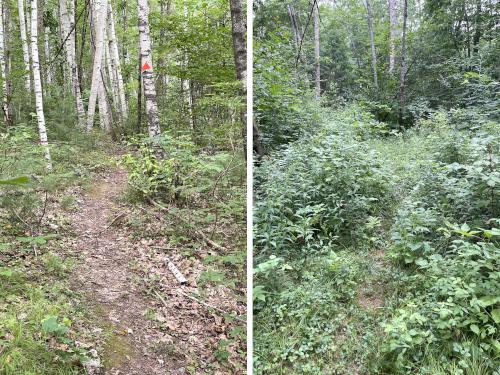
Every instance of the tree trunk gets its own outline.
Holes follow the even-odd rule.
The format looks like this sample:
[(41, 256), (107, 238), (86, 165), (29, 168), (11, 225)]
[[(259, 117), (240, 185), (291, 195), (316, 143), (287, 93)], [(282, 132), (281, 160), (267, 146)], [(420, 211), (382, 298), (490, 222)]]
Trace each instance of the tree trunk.
[[(191, 79), (183, 79), (183, 90), (187, 98), (188, 110), (190, 129), (194, 131), (195, 127), (193, 113), (193, 97)], [(184, 31), (187, 32), (189, 15), (188, 10), (187, 1), (183, 0), (184, 20)], [(189, 59), (186, 53), (184, 57), (184, 66), (187, 71), (189, 64)]]
[(8, 106), (10, 121), (13, 122), (13, 113), (14, 113), (12, 100), (11, 100), (13, 93), (12, 81), (11, 77), (12, 63), (11, 49), (10, 46), (11, 44), (10, 39), (12, 34), (9, 30), (13, 30), (13, 25), (11, 21), (11, 11), (10, 6), (8, 1), (5, 8), (4, 33), (5, 41), (4, 39), (5, 53), (6, 65), (7, 87), (7, 96)]
[(230, 0), (232, 27), (232, 32), (233, 48), (237, 79), (241, 81), (245, 90), (246, 89), (247, 54), (246, 45), (246, 26), (244, 17), (244, 13), (242, 5), (242, 0)]
[(49, 40), (50, 28), (45, 26), (44, 30), (44, 34), (45, 64), (46, 64), (45, 71), (45, 78), (46, 82), (45, 82), (47, 85), (52, 83), (53, 79), (52, 74), (52, 70), (50, 66), (49, 67), (50, 59), (50, 49)]
[(27, 93), (31, 93), (31, 76), (29, 48), (28, 45), (26, 31), (26, 23), (24, 11), (24, 0), (18, 0), (18, 5), (20, 28), (20, 34), (22, 46), (24, 63), (25, 69), (25, 85)]
[(78, 123), (82, 128), (85, 124), (85, 112), (81, 95), (79, 82), (78, 71), (76, 62), (75, 33), (74, 29), (75, 25), (74, 8), (73, 0), (70, 0), (70, 7), (68, 13), (67, 0), (60, 0), (61, 26), (62, 28), (63, 38), (67, 38), (64, 47), (66, 51), (68, 64), (70, 68), (71, 90), (75, 100), (78, 122)]
[(5, 41), (4, 18), (4, 7), (8, 5), (1, 1), (0, 4), (0, 66), (2, 85), (2, 106), (4, 123), (8, 128), (11, 124), (11, 119), (8, 100), (7, 73), (6, 75), (7, 69), (5, 55)]
[(476, 0), (476, 7), (475, 22), (475, 30), (473, 40), (473, 51), (476, 55), (479, 51), (479, 45), (482, 34), (482, 9), (481, 0)]
[(372, 58), (372, 65), (374, 84), (375, 89), (378, 91), (379, 87), (378, 83), (377, 66), (376, 46), (375, 45), (373, 27), (373, 14), (371, 5), (369, 0), (366, 0), (367, 19), (369, 35), (370, 35), (370, 39)]
[(389, 45), (390, 43), (389, 66), (389, 73), (393, 72), (395, 64), (395, 46), (397, 23), (396, 8), (396, 4), (397, 0), (388, 0), (388, 1), (390, 28)]
[[(96, 0), (95, 5), (96, 15), (97, 19), (96, 24), (94, 60), (90, 93), (89, 98), (87, 121), (86, 127), (88, 132), (93, 128), (95, 112), (97, 103), (97, 96), (103, 90), (100, 90), (102, 83), (101, 71), (104, 48), (104, 40), (105, 22), (107, 10), (107, 0)], [(100, 98), (100, 100), (104, 100), (104, 98)]]
[(138, 133), (142, 133), (142, 60), (140, 51), (139, 50), (139, 54), (138, 63), (139, 63), (138, 68), (137, 83), (138, 81), (137, 98), (137, 129)]
[(406, 46), (407, 12), (407, 0), (403, 0), (403, 25), (401, 45), (400, 79), (399, 88), (399, 123), (402, 127), (405, 108), (405, 88), (406, 66)]
[(31, 48), (33, 75), (36, 110), (41, 146), (42, 145), (44, 147), (45, 155), (47, 162), (47, 168), (52, 170), (52, 165), (49, 145), (46, 130), (43, 103), (43, 97), (40, 73), (38, 46), (38, 9), (37, 0), (31, 0)]
[(288, 4), (287, 7), (288, 12), (290, 19), (291, 24), (294, 37), (294, 42), (297, 49), (298, 50), (300, 43), (300, 41), (301, 37), (296, 18), (295, 10), (293, 6), (294, 5)]
[[(240, 80), (242, 89), (241, 94), (242, 98), (246, 98), (247, 89), (246, 85), (247, 67), (246, 29), (242, 0), (230, 0), (230, 4), (232, 28), (233, 52), (237, 79)], [(246, 107), (245, 105), (244, 107), (240, 112), (240, 119), (242, 126), (243, 150), (246, 158), (246, 142), (247, 144), (246, 135), (247, 124)], [(253, 139), (253, 151), (259, 150), (258, 154), (261, 155), (260, 150), (261, 150), (259, 137), (254, 132)]]
[(78, 67), (76, 56), (76, 35), (75, 12), (75, 5), (74, 0), (69, 0), (69, 25), (71, 32), (68, 41), (68, 47), (71, 53), (71, 63), (72, 85), (73, 94), (75, 95), (75, 99), (77, 112), (78, 120), (79, 125), (83, 128), (85, 125), (85, 110), (81, 93), (80, 82)]
[(320, 27), (319, 10), (319, 6), (317, 1), (313, 1), (313, 7), (314, 7), (313, 11), (314, 33), (314, 37), (315, 59), (315, 68), (316, 66), (315, 75), (315, 95), (318, 100), (321, 98), (321, 78), (320, 55)]
[(128, 116), (128, 111), (127, 104), (125, 96), (125, 92), (118, 47), (115, 30), (115, 26), (113, 12), (111, 3), (109, 3), (108, 10), (108, 34), (109, 50), (110, 54), (111, 64), (114, 70), (116, 87), (118, 92), (119, 104), (120, 112), (122, 121), (125, 122)]
[(152, 138), (160, 133), (160, 127), (156, 91), (154, 81), (152, 61), (152, 56), (149, 25), (149, 6), (147, 0), (138, 0), (139, 37), (139, 41), (141, 61), (142, 78), (144, 89), (144, 93), (149, 134)]

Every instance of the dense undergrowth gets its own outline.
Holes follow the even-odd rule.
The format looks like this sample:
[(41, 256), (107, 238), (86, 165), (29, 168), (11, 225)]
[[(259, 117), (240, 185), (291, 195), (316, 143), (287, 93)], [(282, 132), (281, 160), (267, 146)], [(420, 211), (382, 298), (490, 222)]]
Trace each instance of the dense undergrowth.
[(255, 372), (261, 374), (496, 374), (500, 350), (500, 271), (500, 173), (499, 169), (500, 125), (484, 116), (464, 110), (436, 111), (405, 132), (391, 132), (359, 107), (349, 106), (341, 110), (323, 115), (325, 121), (312, 132), (305, 131), (301, 138), (274, 152), (256, 169), (254, 305), (255, 309)]

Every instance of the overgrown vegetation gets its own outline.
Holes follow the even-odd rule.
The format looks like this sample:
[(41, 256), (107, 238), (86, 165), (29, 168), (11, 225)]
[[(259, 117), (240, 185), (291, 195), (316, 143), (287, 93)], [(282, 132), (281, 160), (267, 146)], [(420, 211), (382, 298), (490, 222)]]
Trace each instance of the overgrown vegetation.
[(254, 250), (254, 372), (260, 374), (498, 374), (500, 293), (500, 203), (500, 125), (498, 121), (498, 28), (490, 21), (499, 14), (488, 1), (350, 1), (320, 2), (263, 0), (255, 2), (255, 114), (264, 151), (256, 155)]
[[(420, 127), (398, 135), (386, 135), (384, 128), (358, 107), (349, 107), (334, 114), (313, 133), (275, 153), (257, 169), (258, 192), (255, 210), (255, 252), (256, 369), (258, 373), (389, 373), (393, 374), (476, 373), (494, 373), (499, 353), (498, 308), (500, 245), (499, 218), (499, 124), (488, 120), (479, 128), (453, 124), (453, 113), (439, 112), (421, 123)], [(438, 363), (449, 363), (449, 369), (438, 369)]]

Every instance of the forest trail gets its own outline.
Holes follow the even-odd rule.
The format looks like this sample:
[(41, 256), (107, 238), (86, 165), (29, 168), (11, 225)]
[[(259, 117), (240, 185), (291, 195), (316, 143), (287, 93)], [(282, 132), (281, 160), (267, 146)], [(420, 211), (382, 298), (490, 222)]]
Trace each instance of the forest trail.
[[(74, 215), (72, 222), (77, 239), (75, 246), (75, 250), (82, 260), (74, 272), (71, 280), (73, 288), (84, 294), (96, 316), (97, 324), (101, 328), (93, 328), (104, 337), (102, 353), (97, 353), (105, 374), (149, 374), (184, 373), (184, 369), (177, 366), (156, 353), (154, 347), (163, 336), (143, 314), (154, 304), (144, 297), (134, 279), (135, 273), (129, 268), (137, 252), (124, 230), (113, 225), (127, 214), (127, 207), (119, 203), (118, 197), (126, 189), (127, 177), (123, 170), (115, 169), (96, 182), (96, 186), (81, 199), (80, 208)], [(97, 374), (104, 373), (97, 365), (87, 371)]]

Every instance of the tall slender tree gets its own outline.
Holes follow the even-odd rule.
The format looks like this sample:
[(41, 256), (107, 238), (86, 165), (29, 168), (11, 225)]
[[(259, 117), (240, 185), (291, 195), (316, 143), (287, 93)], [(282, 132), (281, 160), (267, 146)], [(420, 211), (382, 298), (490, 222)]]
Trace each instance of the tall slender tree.
[(3, 116), (4, 122), (7, 127), (11, 125), (11, 118), (9, 106), (8, 95), (7, 68), (6, 58), (5, 53), (5, 40), (4, 19), (5, 7), (8, 5), (2, 0), (0, 3), (0, 75), (2, 82), (2, 106)]
[(30, 61), (29, 48), (27, 39), (26, 28), (25, 12), (24, 7), (24, 0), (18, 0), (18, 8), (20, 28), (20, 35), (23, 53), (23, 57), (25, 70), (25, 84), (26, 90), (29, 94), (31, 91), (31, 86)]
[(66, 51), (67, 60), (69, 67), (71, 82), (71, 90), (75, 100), (76, 109), (78, 121), (78, 124), (83, 127), (85, 123), (85, 112), (81, 95), (79, 81), (76, 59), (75, 36), (75, 28), (74, 5), (73, 0), (70, 0), (70, 6), (68, 10), (67, 0), (60, 0), (59, 2), (61, 19), (61, 25), (64, 41), (65, 39), (64, 47)]
[(44, 41), (45, 63), (45, 76), (46, 84), (49, 85), (52, 83), (53, 79), (53, 75), (51, 67), (49, 64), (51, 55), (50, 52), (50, 43), (49, 39), (50, 33), (50, 27), (46, 26), (44, 29)]
[(321, 96), (321, 74), (320, 51), (320, 26), (319, 9), (319, 5), (317, 0), (313, 1), (313, 13), (314, 35), (314, 40), (315, 62), (315, 94), (317, 99), (319, 100)]
[[(87, 121), (86, 127), (89, 132), (93, 126), (98, 94), (102, 92), (101, 85), (102, 87), (102, 72), (101, 74), (104, 48), (104, 41), (105, 23), (107, 11), (107, 0), (95, 0), (95, 8), (96, 24), (94, 60), (93, 66), (91, 86), (89, 98)], [(101, 98), (103, 102), (106, 99)], [(102, 115), (100, 120), (103, 120)], [(100, 123), (102, 127), (104, 124)]]
[(109, 2), (108, 11), (108, 38), (110, 53), (110, 57), (115, 76), (115, 80), (117, 88), (118, 94), (119, 104), (122, 121), (126, 120), (128, 116), (128, 109), (127, 102), (125, 96), (125, 92), (119, 52), (115, 29), (115, 24), (114, 20), (112, 4)]
[(406, 100), (405, 96), (406, 64), (406, 43), (407, 21), (407, 12), (408, 4), (407, 0), (403, 0), (403, 24), (401, 44), (400, 70), (399, 93), (399, 109), (398, 114), (399, 120), (399, 124), (402, 125), (403, 121)]
[(379, 87), (378, 83), (377, 66), (377, 58), (375, 42), (374, 38), (373, 23), (373, 12), (371, 4), (369, 0), (365, 0), (365, 4), (367, 12), (367, 21), (370, 40), (372, 59), (372, 65), (374, 84), (375, 89), (378, 91)]
[(397, 29), (397, 25), (396, 6), (397, 0), (388, 0), (389, 20), (390, 25), (389, 44), (389, 50), (390, 48), (389, 57), (389, 73), (393, 72), (395, 64), (395, 44)]
[[(194, 120), (193, 99), (193, 95), (192, 84), (191, 79), (187, 78), (183, 80), (183, 90), (185, 94), (187, 99), (189, 120), (190, 128), (194, 131), (195, 125)], [(188, 31), (189, 13), (188, 4), (187, 0), (183, 0), (184, 22), (184, 31), (186, 32)], [(186, 52), (184, 55), (184, 66), (186, 70), (189, 65), (189, 58)]]
[(47, 162), (47, 168), (52, 170), (52, 163), (46, 128), (43, 104), (43, 97), (41, 80), (38, 47), (38, 7), (37, 0), (31, 0), (31, 51), (34, 88), (37, 121), (38, 123), (40, 142), (44, 149)]
[(160, 134), (160, 127), (157, 100), (156, 91), (154, 80), (152, 58), (149, 23), (149, 6), (147, 0), (138, 0), (139, 39), (140, 58), (142, 75), (142, 80), (144, 88), (144, 93), (149, 136), (154, 136)]

